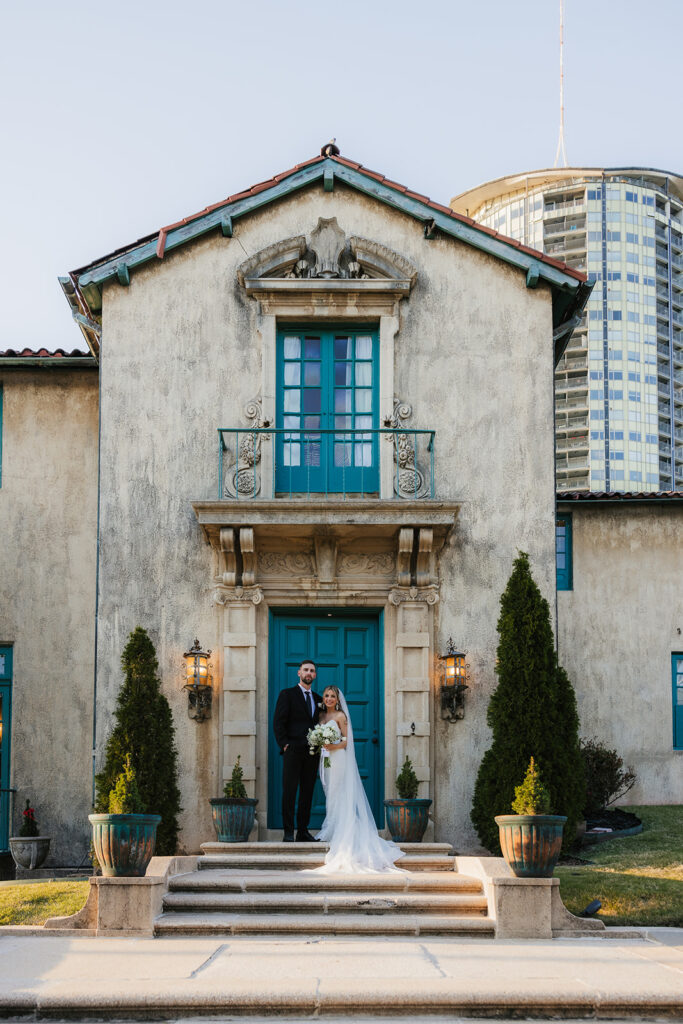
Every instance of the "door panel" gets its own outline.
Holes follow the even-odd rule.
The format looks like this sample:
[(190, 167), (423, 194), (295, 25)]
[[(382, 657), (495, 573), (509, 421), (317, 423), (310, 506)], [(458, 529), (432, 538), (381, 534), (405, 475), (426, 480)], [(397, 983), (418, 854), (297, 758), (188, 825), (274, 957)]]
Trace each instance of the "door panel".
[[(317, 675), (314, 690), (321, 694), (325, 686), (331, 684), (339, 685), (348, 702), (354, 733), (356, 755), (362, 780), (378, 826), (383, 822), (382, 787), (383, 746), (381, 732), (382, 712), (379, 695), (379, 624), (377, 616), (345, 616), (338, 611), (327, 614), (318, 611), (314, 614), (273, 614), (271, 620), (269, 703), (269, 769), (268, 828), (281, 829), (282, 759), (272, 732), (272, 719), (277, 696), (281, 689), (296, 685), (299, 662), (310, 656), (317, 664)], [(318, 780), (314, 796), (310, 827), (319, 828), (325, 815), (324, 795)]]

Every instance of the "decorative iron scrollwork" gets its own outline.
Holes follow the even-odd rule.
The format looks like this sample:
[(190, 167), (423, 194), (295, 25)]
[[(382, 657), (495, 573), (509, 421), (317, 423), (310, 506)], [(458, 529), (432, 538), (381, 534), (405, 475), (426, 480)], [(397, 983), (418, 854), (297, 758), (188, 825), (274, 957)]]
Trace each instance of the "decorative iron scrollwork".
[(243, 432), (237, 434), (238, 439), (234, 463), (225, 476), (224, 497), (231, 498), (250, 495), (255, 497), (261, 492), (261, 477), (259, 466), (261, 459), (261, 440), (268, 440), (270, 436), (257, 433), (255, 429), (265, 427), (270, 424), (263, 419), (261, 396), (258, 396), (248, 402), (244, 409), (245, 416), (250, 422)]
[[(398, 432), (388, 436), (394, 443), (394, 460), (396, 468), (394, 474), (394, 491), (400, 498), (423, 498), (429, 493), (429, 487), (425, 481), (425, 476), (419, 468), (415, 442), (415, 434)], [(412, 406), (395, 398), (393, 412), (386, 419), (384, 424), (397, 432), (412, 415)]]

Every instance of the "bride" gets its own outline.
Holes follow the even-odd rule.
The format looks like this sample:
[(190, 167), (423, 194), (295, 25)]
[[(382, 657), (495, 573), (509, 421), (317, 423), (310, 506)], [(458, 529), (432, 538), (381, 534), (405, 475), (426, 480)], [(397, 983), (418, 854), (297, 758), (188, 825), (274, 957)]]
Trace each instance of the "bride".
[[(399, 872), (393, 863), (404, 855), (399, 846), (378, 836), (376, 824), (361, 781), (355, 755), (352, 726), (346, 700), (337, 686), (327, 686), (322, 694), (323, 708), (319, 720), (320, 724), (334, 725), (340, 741), (322, 749), (320, 763), (320, 774), (326, 798), (326, 816), (317, 837), (321, 841), (330, 843), (324, 865), (314, 870), (323, 873), (348, 873)], [(324, 767), (326, 756), (330, 767)]]

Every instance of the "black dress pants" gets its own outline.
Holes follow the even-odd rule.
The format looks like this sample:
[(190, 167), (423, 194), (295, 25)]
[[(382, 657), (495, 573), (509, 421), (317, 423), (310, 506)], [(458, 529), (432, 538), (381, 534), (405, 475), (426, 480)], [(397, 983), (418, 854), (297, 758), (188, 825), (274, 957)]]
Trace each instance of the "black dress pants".
[(299, 792), (297, 812), (297, 831), (304, 831), (308, 829), (313, 794), (319, 762), (319, 755), (310, 755), (308, 745), (296, 746), (290, 744), (283, 754), (283, 778), (282, 811), (284, 832), (294, 832), (294, 819), (297, 788)]

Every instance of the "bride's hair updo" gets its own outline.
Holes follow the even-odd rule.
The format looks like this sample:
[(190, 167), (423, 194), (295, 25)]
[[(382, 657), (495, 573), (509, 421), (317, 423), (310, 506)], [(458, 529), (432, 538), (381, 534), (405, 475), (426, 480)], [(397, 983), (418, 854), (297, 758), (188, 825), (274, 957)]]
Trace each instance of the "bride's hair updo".
[(335, 694), (336, 700), (335, 710), (339, 711), (341, 710), (340, 693), (339, 688), (334, 685), (329, 685), (324, 688), (323, 694), (323, 700), (326, 693), (331, 691)]

